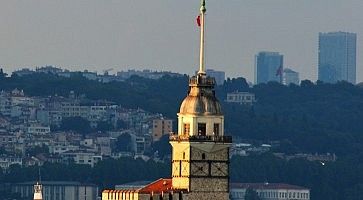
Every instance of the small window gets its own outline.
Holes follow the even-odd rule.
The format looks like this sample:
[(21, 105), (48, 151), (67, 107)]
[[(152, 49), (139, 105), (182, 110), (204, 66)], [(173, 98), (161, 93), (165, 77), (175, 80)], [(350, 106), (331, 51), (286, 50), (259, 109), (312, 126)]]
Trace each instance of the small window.
[(198, 123), (198, 136), (205, 136), (206, 134), (206, 124), (204, 123)]
[(206, 156), (204, 152), (202, 155), (202, 160), (205, 160), (206, 158)]
[(185, 152), (183, 152), (183, 158), (185, 161)]
[(184, 124), (184, 133), (185, 135), (189, 135), (190, 133), (190, 125), (191, 124), (188, 123)]
[(221, 133), (219, 131), (220, 129), (220, 125), (217, 123), (214, 124), (213, 134), (217, 136)]

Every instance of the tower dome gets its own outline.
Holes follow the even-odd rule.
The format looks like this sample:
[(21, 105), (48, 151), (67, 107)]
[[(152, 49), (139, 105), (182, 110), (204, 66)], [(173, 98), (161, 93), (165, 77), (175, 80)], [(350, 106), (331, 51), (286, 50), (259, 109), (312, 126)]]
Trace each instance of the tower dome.
[(179, 114), (188, 115), (186, 114), (199, 115), (223, 115), (222, 112), (221, 106), (218, 100), (215, 95), (214, 88), (215, 82), (214, 78), (208, 77), (204, 75), (199, 74), (189, 79), (189, 88), (188, 95), (183, 101), (180, 108)]

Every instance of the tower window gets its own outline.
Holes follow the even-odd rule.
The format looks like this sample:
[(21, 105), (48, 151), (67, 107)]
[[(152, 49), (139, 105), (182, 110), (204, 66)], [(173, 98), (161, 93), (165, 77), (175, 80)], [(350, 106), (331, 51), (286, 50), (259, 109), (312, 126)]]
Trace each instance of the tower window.
[(191, 124), (188, 123), (184, 124), (184, 133), (185, 135), (189, 135), (190, 131), (190, 125)]
[(202, 153), (202, 160), (205, 160), (206, 158), (206, 157), (205, 153)]
[(204, 123), (198, 123), (198, 136), (205, 136), (206, 134), (206, 124)]
[(185, 152), (183, 152), (183, 158), (185, 161)]
[(221, 133), (219, 133), (220, 125), (217, 123), (214, 124), (213, 134), (216, 136), (217, 136)]

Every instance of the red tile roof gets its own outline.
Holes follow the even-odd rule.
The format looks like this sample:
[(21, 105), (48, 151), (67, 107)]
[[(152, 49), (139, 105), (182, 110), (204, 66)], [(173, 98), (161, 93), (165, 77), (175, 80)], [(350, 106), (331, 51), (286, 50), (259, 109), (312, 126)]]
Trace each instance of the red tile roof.
[(153, 182), (139, 190), (139, 193), (157, 193), (168, 192), (173, 190), (172, 187), (172, 179), (166, 179), (162, 178), (158, 180), (154, 182)]
[(157, 194), (170, 192), (176, 190), (173, 190), (172, 185), (172, 179), (167, 179), (161, 178), (145, 186), (138, 189), (134, 189), (118, 190), (103, 190), (103, 193), (129, 193), (131, 192), (148, 194), (153, 193)]

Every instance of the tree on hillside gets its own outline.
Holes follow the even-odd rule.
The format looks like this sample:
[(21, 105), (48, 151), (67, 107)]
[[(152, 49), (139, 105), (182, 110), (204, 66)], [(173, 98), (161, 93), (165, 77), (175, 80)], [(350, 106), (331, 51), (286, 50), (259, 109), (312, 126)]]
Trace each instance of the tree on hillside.
[(117, 139), (116, 144), (116, 150), (120, 152), (128, 152), (132, 151), (132, 139), (130, 134), (125, 133), (125, 134), (120, 135)]
[(166, 134), (161, 137), (159, 141), (154, 142), (152, 146), (154, 152), (156, 152), (157, 151), (159, 156), (162, 158), (167, 155), (170, 155), (171, 153), (171, 146), (169, 142), (169, 134)]
[(70, 118), (66, 118), (62, 119), (62, 123), (61, 124), (60, 129), (64, 131), (74, 131), (79, 133), (84, 134), (90, 131), (91, 131), (91, 129), (89, 121), (81, 117), (68, 117)]
[(117, 129), (127, 129), (127, 124), (124, 120), (120, 119), (118, 119), (116, 125), (117, 123), (116, 127), (117, 125)]
[(97, 125), (97, 131), (99, 131), (103, 132), (112, 130), (114, 128), (112, 124), (110, 122), (106, 121), (100, 121), (102, 122), (98, 122)]

